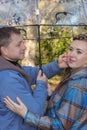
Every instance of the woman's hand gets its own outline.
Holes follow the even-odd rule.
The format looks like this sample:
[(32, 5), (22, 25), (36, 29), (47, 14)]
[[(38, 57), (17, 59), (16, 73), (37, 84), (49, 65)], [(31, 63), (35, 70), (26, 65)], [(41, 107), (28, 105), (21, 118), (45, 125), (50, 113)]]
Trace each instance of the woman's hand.
[(4, 98), (4, 103), (5, 103), (7, 108), (8, 108), (12, 111), (16, 113), (22, 117), (25, 118), (26, 112), (27, 112), (27, 108), (20, 99), (18, 96), (17, 99), (18, 104), (13, 101), (7, 96), (8, 97)]
[(68, 55), (69, 54), (65, 53), (61, 55), (60, 54), (58, 61), (58, 66), (61, 68), (65, 68), (69, 67), (68, 64)]

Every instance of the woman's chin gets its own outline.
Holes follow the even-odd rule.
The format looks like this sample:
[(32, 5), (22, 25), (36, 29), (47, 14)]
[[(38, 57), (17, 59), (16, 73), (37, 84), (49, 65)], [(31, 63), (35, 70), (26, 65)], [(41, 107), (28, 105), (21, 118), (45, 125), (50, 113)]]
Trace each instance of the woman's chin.
[(69, 63), (68, 66), (73, 69), (74, 68), (76, 68), (74, 65)]

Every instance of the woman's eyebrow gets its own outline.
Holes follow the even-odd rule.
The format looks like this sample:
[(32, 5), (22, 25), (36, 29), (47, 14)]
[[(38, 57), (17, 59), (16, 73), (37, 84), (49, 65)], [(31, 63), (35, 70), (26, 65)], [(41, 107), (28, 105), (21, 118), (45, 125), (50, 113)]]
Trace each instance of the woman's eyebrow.
[[(83, 50), (79, 48), (76, 48), (76, 50), (83, 52), (87, 52), (87, 50)], [(72, 46), (68, 47), (73, 49), (75, 47)]]
[(80, 51), (84, 53), (87, 53), (87, 50), (83, 50), (78, 48), (75, 50)]

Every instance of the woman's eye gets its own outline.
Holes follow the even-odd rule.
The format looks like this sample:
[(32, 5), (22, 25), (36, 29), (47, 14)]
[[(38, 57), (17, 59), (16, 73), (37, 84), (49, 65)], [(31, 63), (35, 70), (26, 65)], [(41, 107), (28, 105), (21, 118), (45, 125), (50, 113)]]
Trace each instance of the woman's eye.
[(82, 54), (82, 52), (81, 51), (77, 51), (78, 54)]
[(73, 49), (71, 48), (69, 48), (69, 51), (73, 51)]

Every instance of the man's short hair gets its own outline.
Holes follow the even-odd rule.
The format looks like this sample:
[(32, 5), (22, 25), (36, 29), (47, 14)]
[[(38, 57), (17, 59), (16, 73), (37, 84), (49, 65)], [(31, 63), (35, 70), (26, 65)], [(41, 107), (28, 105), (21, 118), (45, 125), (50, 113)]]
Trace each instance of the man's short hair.
[(0, 47), (3, 46), (8, 46), (10, 42), (11, 38), (11, 36), (13, 33), (19, 35), (20, 35), (20, 29), (18, 29), (14, 27), (10, 27), (6, 26), (7, 27), (1, 27), (0, 30)]

